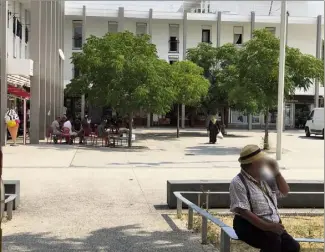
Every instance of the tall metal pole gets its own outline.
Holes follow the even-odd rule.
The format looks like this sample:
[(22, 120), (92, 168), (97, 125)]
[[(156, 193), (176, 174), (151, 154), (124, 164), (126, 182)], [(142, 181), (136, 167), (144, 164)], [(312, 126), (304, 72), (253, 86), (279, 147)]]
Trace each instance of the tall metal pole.
[(276, 158), (277, 160), (281, 160), (282, 154), (282, 134), (283, 130), (284, 108), (284, 85), (285, 63), (285, 59), (286, 51), (285, 53), (286, 41), (286, 16), (287, 8), (286, 1), (282, 1), (281, 6), (281, 17), (280, 40), (280, 48), (279, 69), (278, 92), (278, 102), (277, 125), (277, 139), (276, 154)]

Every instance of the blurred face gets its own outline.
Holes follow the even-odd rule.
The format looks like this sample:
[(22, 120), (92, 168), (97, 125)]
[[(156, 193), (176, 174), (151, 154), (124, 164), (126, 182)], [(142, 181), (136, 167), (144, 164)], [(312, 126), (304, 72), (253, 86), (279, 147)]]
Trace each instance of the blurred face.
[(252, 164), (252, 168), (253, 172), (257, 174), (261, 174), (263, 171), (265, 167), (266, 163), (265, 159), (259, 159), (261, 160), (254, 161)]

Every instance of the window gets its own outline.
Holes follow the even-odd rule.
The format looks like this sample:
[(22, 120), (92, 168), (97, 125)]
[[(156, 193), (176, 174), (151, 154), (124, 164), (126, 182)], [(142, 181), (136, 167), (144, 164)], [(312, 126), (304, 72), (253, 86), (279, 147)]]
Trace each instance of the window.
[(17, 19), (17, 31), (16, 35), (21, 39), (22, 39), (22, 26), (21, 22)]
[(231, 111), (231, 123), (242, 124), (247, 124), (247, 115), (246, 115), (243, 113), (238, 111), (232, 110)]
[(108, 32), (111, 33), (117, 33), (118, 31), (118, 22), (113, 21), (109, 21), (108, 24)]
[(25, 27), (25, 43), (27, 44), (29, 40), (29, 31), (27, 27)]
[(73, 72), (73, 78), (78, 78), (80, 75), (80, 70), (75, 66), (74, 65)]
[(171, 66), (173, 64), (178, 61), (176, 60), (170, 60), (169, 62)]
[(275, 36), (276, 34), (276, 28), (274, 27), (266, 27), (265, 29), (271, 33)]
[(243, 27), (241, 26), (234, 26), (234, 44), (240, 45), (243, 44)]
[(136, 23), (136, 35), (142, 35), (147, 34), (147, 24), (145, 23)]
[(13, 20), (13, 34), (16, 34), (16, 19), (17, 19), (14, 15)]
[(82, 39), (83, 41), (82, 35), (83, 37), (82, 30), (82, 21), (73, 21), (73, 48), (76, 49), (81, 49), (82, 47)]
[(202, 29), (202, 42), (209, 43), (211, 43), (211, 38), (210, 40), (211, 36), (211, 30), (209, 29)]
[(178, 52), (179, 50), (179, 25), (177, 24), (170, 24), (169, 27), (169, 52)]

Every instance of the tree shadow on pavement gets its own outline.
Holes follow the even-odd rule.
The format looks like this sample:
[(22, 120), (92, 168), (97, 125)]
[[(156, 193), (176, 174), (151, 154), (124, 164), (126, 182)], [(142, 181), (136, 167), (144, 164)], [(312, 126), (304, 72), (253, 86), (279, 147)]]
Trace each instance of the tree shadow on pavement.
[(96, 251), (111, 252), (141, 252), (146, 251), (151, 252), (158, 251), (172, 251), (176, 252), (195, 251), (203, 251), (202, 246), (197, 239), (193, 239), (188, 232), (179, 230), (175, 231), (142, 231), (138, 225), (128, 225), (111, 228), (105, 228), (90, 232), (90, 234), (84, 238), (68, 238), (64, 239), (53, 236), (51, 233), (20, 233), (3, 237), (4, 251), (19, 251), (42, 252), (64, 252), (71, 251), (92, 252)]
[(186, 155), (212, 155), (216, 156), (217, 155), (221, 156), (226, 155), (239, 155), (241, 148), (235, 147), (228, 147), (218, 146), (218, 144), (214, 145), (201, 145), (190, 147), (188, 147), (185, 149)]

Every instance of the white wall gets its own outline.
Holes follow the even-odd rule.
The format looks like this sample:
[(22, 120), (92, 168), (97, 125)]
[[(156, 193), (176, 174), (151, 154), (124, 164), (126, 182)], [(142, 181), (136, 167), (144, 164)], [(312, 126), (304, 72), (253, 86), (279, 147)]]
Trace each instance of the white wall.
[[(28, 19), (26, 20), (25, 14), (26, 6), (23, 5), (25, 4), (21, 4), (17, 1), (9, 1), (8, 4), (8, 9), (10, 14), (12, 15), (8, 15), (9, 19), (7, 31), (8, 46), (7, 50), (9, 58), (26, 59), (30, 58), (29, 57), (29, 45), (25, 43), (25, 30), (26, 24), (30, 24)], [(17, 17), (22, 24), (22, 39), (21, 39), (13, 34), (13, 19), (14, 15)], [(14, 48), (16, 52), (14, 54)]]
[[(168, 60), (168, 55), (178, 55), (181, 61), (183, 57), (183, 29), (181, 20), (153, 20), (153, 34), (152, 41), (157, 47), (158, 55), (163, 59)], [(290, 24), (288, 30), (288, 45), (292, 47), (297, 47), (304, 53), (315, 55), (316, 49), (316, 24)], [(211, 38), (213, 45), (216, 45), (216, 21), (212, 22), (206, 21), (188, 21), (187, 48), (191, 48), (197, 46), (197, 44), (201, 42), (202, 30), (202, 26), (211, 26)], [(67, 16), (65, 22), (65, 54), (67, 59), (65, 62), (65, 82), (68, 83), (71, 78), (72, 80), (72, 71), (73, 67), (69, 59), (72, 55), (72, 19), (74, 18)], [(228, 43), (233, 43), (233, 26), (244, 26), (244, 31), (243, 42), (247, 42), (250, 38), (251, 35), (250, 22), (223, 22), (221, 26), (221, 45)], [(87, 23), (86, 32), (87, 36), (93, 35), (102, 36), (108, 31), (108, 21), (116, 21), (113, 19), (94, 17), (87, 17)], [(169, 24), (179, 24), (180, 30), (179, 28), (180, 48), (179, 53), (168, 53), (169, 29)], [(124, 25), (125, 29), (135, 33), (136, 30), (136, 22), (148, 22), (144, 19), (126, 19)], [(267, 27), (276, 27), (276, 35), (279, 36), (280, 28), (278, 24), (256, 23), (255, 28), (259, 29)]]

